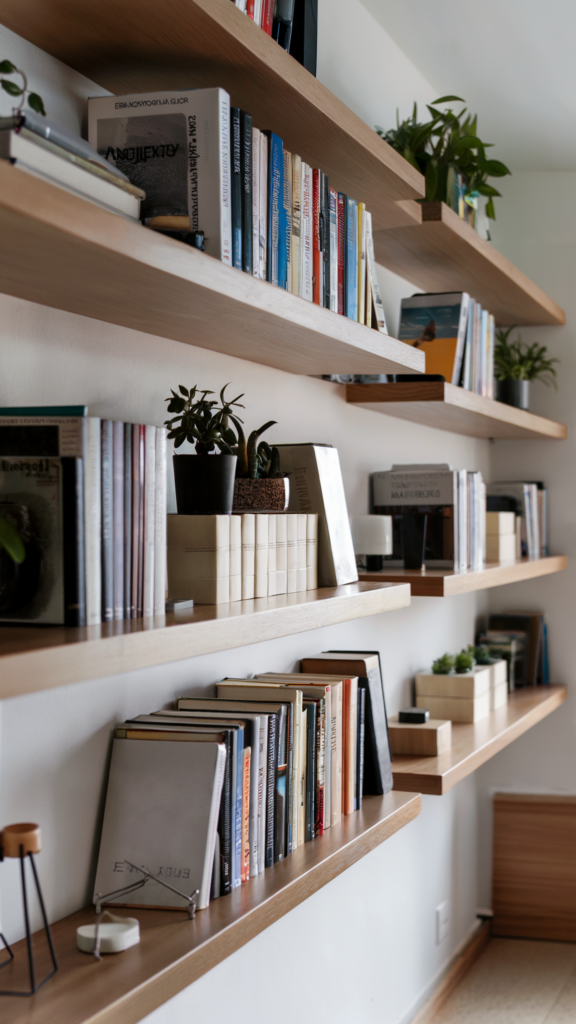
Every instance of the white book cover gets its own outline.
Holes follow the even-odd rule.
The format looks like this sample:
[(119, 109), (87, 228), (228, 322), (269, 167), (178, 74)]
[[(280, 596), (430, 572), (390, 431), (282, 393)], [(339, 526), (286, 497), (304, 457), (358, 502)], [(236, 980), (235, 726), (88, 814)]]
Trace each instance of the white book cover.
[(263, 4), (263, 0), (255, 0), (254, 5), (254, 21), (257, 26), (261, 28), (261, 21)]
[(230, 577), (240, 577), (242, 573), (242, 520), (240, 515), (232, 515), (230, 518)]
[(301, 263), (300, 247), (301, 239), (301, 212), (302, 190), (302, 161), (300, 155), (294, 154), (292, 158), (292, 208), (291, 231), (291, 285), (290, 289), (293, 294), (300, 295)]
[[(144, 865), (154, 875), (162, 875), (168, 882), (188, 895), (199, 889), (198, 910), (208, 907), (216, 835), (226, 755), (225, 745), (216, 743), (114, 739), (94, 893), (103, 896), (143, 877), (126, 865), (125, 861)], [(122, 904), (186, 909), (186, 901), (150, 878), (143, 887), (119, 900)]]
[(366, 212), (366, 242), (367, 264), (367, 280), (370, 291), (367, 302), (368, 309), (367, 322), (370, 325), (371, 320), (370, 301), (372, 302), (376, 319), (378, 330), (385, 334), (388, 334), (380, 287), (377, 272), (372, 230), (372, 213)]
[(204, 231), (207, 253), (231, 266), (230, 116), (229, 94), (218, 88), (186, 90), (170, 90), (129, 95), (88, 98), (88, 130), (90, 144), (107, 160), (126, 174), (130, 181), (146, 192), (146, 199), (142, 201), (141, 214), (145, 220), (159, 216), (189, 216), (191, 230)]
[(366, 228), (365, 205), (359, 202), (358, 207), (358, 318), (358, 322), (362, 324), (366, 324)]
[(268, 514), (255, 514), (255, 597), (268, 597)]
[(143, 614), (145, 618), (154, 615), (154, 575), (155, 553), (155, 502), (156, 486), (155, 477), (156, 455), (156, 427), (148, 424), (145, 428), (145, 496), (144, 519), (144, 571)]
[(86, 620), (88, 626), (101, 623), (101, 596), (102, 580), (101, 557), (101, 419), (94, 417), (87, 417), (87, 447), (85, 473), (85, 562), (86, 584)]
[(252, 130), (252, 222), (253, 232), (252, 243), (253, 265), (253, 277), (260, 278), (260, 254), (259, 249), (260, 225), (260, 130), (254, 127)]
[(462, 376), (464, 389), (472, 391), (472, 373), (474, 341), (475, 303), (474, 299), (470, 298), (469, 303), (466, 330), (463, 374)]
[(294, 514), (286, 514), (286, 521), (287, 559), (287, 593), (296, 593), (298, 580), (297, 571), (298, 566), (297, 555), (298, 525), (298, 516)]
[(154, 571), (154, 615), (160, 615), (165, 613), (167, 569), (167, 460), (166, 456), (167, 438), (167, 430), (163, 427), (156, 427), (155, 475), (156, 490), (155, 501)]
[(301, 513), (296, 516), (296, 531), (297, 535), (296, 548), (297, 593), (307, 590), (306, 582), (307, 576), (306, 570), (307, 548), (307, 513)]
[(267, 274), (267, 240), (268, 186), (268, 137), (261, 131), (260, 136), (260, 191), (259, 214), (259, 276), (261, 280), (266, 280)]
[(317, 552), (318, 546), (317, 542), (318, 532), (318, 515), (315, 513), (307, 513), (306, 542), (306, 590), (317, 590)]
[(313, 227), (312, 204), (312, 168), (308, 165), (303, 163), (302, 176), (302, 199), (301, 252), (302, 267), (301, 278), (301, 296), (308, 301), (313, 302), (313, 276), (312, 237)]
[(168, 564), (168, 587), (170, 597), (174, 599), (191, 599), (200, 604), (214, 604), (225, 603), (230, 600), (230, 515), (182, 515), (170, 514), (167, 518)]
[(242, 523), (241, 529), (242, 539), (242, 599), (252, 599), (255, 595), (255, 515), (250, 513), (241, 515)]
[(276, 555), (277, 533), (276, 522), (277, 518), (276, 514), (271, 514), (267, 516), (268, 522), (268, 592), (269, 596), (273, 596), (277, 594), (276, 585), (276, 568), (277, 564)]
[(276, 593), (278, 595), (287, 593), (287, 515), (279, 513), (275, 515), (276, 523)]

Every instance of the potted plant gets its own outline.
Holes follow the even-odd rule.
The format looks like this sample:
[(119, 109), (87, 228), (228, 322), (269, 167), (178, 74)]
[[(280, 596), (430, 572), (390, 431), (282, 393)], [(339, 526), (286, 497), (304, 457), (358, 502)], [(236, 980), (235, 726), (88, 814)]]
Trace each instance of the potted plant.
[(251, 432), (247, 441), (239, 423), (235, 421), (235, 425), (238, 432), (238, 443), (235, 449), (238, 459), (234, 492), (234, 503), (233, 508), (235, 512), (283, 512), (289, 505), (289, 478), (280, 472), (279, 449), (269, 446), (266, 441), (259, 441), (260, 436), (277, 422), (269, 421), (258, 429)]
[(215, 393), (209, 390), (199, 391), (197, 385), (188, 390), (180, 384), (178, 394), (173, 390), (168, 400), (168, 412), (177, 414), (165, 423), (169, 430), (168, 437), (174, 440), (176, 450), (187, 440), (196, 447), (196, 454), (174, 454), (173, 460), (177, 507), (179, 515), (208, 514), (231, 514), (234, 494), (234, 483), (237, 457), (231, 448), (236, 444), (237, 438), (230, 421), (236, 425), (240, 422), (233, 414), (233, 408), (242, 407), (239, 402), (241, 395), (231, 401), (225, 398), (226, 385), (220, 392), (219, 401), (206, 397)]
[(556, 378), (557, 374), (555, 365), (560, 360), (547, 357), (547, 347), (534, 342), (530, 345), (523, 343), (519, 334), (515, 341), (509, 341), (510, 335), (515, 328), (511, 327), (506, 330), (496, 331), (496, 343), (494, 353), (494, 370), (497, 383), (497, 399), (502, 402), (525, 410), (529, 409), (530, 381), (541, 380), (547, 387), (551, 384), (557, 390)]

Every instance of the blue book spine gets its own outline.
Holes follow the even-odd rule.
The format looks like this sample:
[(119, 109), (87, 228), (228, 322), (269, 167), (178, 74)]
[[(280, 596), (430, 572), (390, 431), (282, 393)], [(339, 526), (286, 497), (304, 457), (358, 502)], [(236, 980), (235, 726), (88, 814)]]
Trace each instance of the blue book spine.
[(244, 729), (239, 727), (237, 731), (238, 736), (237, 757), (236, 788), (235, 829), (234, 856), (234, 870), (233, 887), (238, 887), (241, 883), (242, 829), (242, 807), (243, 785), (243, 762), (244, 740)]
[(290, 261), (291, 229), (291, 213), (292, 195), (290, 170), (288, 165), (291, 158), (290, 153), (283, 152), (283, 165), (282, 198), (280, 209), (279, 232), (279, 286), (286, 290), (288, 286), (288, 278)]
[(280, 220), (283, 198), (283, 180), (284, 176), (283, 163), (283, 141), (271, 131), (265, 133), (269, 138), (268, 189), (268, 243), (267, 266), (267, 281), (279, 285), (280, 224)]
[(357, 202), (346, 196), (346, 239), (345, 260), (346, 294), (345, 312), (347, 317), (353, 320), (358, 320), (358, 221)]
[(242, 169), (241, 146), (241, 113), (239, 108), (231, 107), (230, 112), (231, 160), (231, 187), (232, 209), (232, 266), (238, 269), (242, 270)]

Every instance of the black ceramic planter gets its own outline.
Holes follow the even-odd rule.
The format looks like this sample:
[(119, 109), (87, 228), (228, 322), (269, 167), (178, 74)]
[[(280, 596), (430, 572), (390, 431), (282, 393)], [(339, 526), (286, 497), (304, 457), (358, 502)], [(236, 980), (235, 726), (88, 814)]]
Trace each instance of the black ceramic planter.
[(233, 504), (235, 475), (237, 459), (235, 455), (220, 454), (216, 455), (174, 454), (173, 461), (177, 508), (179, 515), (221, 514), (231, 514)]
[(525, 410), (529, 410), (530, 381), (526, 380), (515, 380), (510, 379), (497, 382), (497, 399), (501, 402)]

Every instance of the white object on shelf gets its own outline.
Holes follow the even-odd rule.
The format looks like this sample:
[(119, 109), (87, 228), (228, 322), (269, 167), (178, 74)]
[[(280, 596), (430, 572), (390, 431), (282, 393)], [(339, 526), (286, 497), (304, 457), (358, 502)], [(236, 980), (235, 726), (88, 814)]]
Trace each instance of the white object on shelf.
[(355, 554), (360, 555), (392, 555), (392, 517), (385, 515), (362, 515), (350, 517), (350, 521)]
[(102, 916), (101, 921), (78, 927), (76, 933), (78, 950), (92, 954), (95, 950), (97, 930), (99, 937), (99, 953), (116, 953), (121, 952), (139, 943), (140, 939), (139, 920), (130, 917), (126, 918), (114, 915), (107, 911)]

